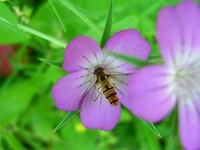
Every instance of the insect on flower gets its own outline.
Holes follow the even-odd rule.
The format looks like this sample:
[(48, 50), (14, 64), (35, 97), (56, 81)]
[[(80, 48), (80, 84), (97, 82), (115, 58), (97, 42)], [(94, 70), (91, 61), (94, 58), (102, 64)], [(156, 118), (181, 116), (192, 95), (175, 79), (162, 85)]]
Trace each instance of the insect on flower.
[[(110, 83), (109, 79), (111, 76), (105, 73), (105, 70), (101, 67), (97, 67), (94, 72), (94, 76), (95, 74), (97, 79), (95, 83), (95, 84), (99, 84), (101, 86), (97, 89), (99, 90), (101, 88), (104, 95), (109, 102), (112, 106), (117, 106), (118, 104), (118, 99), (116, 91), (112, 84)], [(98, 90), (99, 94), (98, 97), (100, 94), (100, 93)]]
[(150, 52), (150, 46), (148, 42), (144, 40), (136, 30), (131, 29), (127, 29), (114, 34), (107, 42), (102, 50), (96, 42), (96, 41), (91, 38), (84, 36), (79, 36), (74, 39), (67, 45), (64, 57), (63, 69), (71, 73), (60, 79), (54, 86), (52, 90), (52, 95), (57, 108), (66, 111), (75, 111), (80, 110), (80, 115), (83, 125), (88, 128), (95, 128), (103, 130), (112, 130), (120, 118), (120, 111), (121, 113), (120, 103), (126, 107), (130, 103), (127, 92), (127, 77), (131, 74), (135, 72), (135, 67), (118, 59), (118, 57), (110, 56), (111, 52), (115, 52), (124, 55), (128, 55), (146, 60)]

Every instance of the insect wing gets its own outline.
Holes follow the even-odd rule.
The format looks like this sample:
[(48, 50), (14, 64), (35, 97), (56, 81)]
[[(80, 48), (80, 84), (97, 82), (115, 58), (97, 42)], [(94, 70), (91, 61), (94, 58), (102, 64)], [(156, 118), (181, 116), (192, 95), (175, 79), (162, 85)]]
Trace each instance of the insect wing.
[(101, 88), (98, 88), (101, 86), (94, 84), (92, 86), (88, 87), (83, 96), (80, 102), (80, 110), (82, 110), (88, 107), (91, 103), (95, 103), (99, 96), (101, 96), (102, 90), (101, 92)]
[(128, 75), (119, 75), (115, 76), (112, 76), (110, 79), (110, 81), (114, 87), (117, 93), (118, 98), (119, 102), (123, 104), (127, 104), (127, 101), (129, 101), (128, 89), (128, 85), (127, 81)]

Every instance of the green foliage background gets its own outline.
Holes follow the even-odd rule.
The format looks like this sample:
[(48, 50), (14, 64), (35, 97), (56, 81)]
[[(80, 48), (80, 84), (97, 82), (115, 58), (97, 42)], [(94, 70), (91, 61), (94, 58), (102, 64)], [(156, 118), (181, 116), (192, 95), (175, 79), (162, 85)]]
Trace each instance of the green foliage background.
[[(98, 1), (92, 0), (34, 0), (14, 0), (0, 1), (0, 45), (12, 45), (15, 51), (15, 56), (9, 57), (13, 67), (13, 72), (8, 76), (1, 75), (0, 80), (0, 150), (22, 150), (26, 149), (41, 150), (68, 150), (91, 150), (139, 150), (173, 150), (182, 149), (178, 139), (177, 123), (175, 119), (176, 112), (167, 117), (164, 121), (155, 125), (162, 138), (157, 136), (143, 121), (134, 116), (125, 108), (123, 108), (121, 118), (118, 124), (113, 130), (108, 132), (96, 130), (90, 130), (83, 127), (79, 118), (79, 114), (72, 118), (66, 125), (56, 132), (53, 132), (54, 129), (67, 113), (56, 109), (51, 94), (51, 90), (53, 86), (59, 78), (68, 74), (60, 68), (40, 61), (38, 58), (44, 58), (50, 60), (55, 60), (58, 65), (62, 60), (66, 44), (75, 37), (81, 35), (85, 35), (93, 38), (100, 44), (108, 10), (109, 4), (109, 0), (102, 0)], [(152, 49), (151, 56), (158, 56), (159, 54), (155, 31), (156, 27), (156, 20), (159, 10), (163, 7), (169, 5), (174, 5), (180, 2), (180, 0), (114, 0), (113, 17), (112, 30), (111, 34), (124, 29), (131, 28), (138, 29), (144, 38), (150, 42)]]

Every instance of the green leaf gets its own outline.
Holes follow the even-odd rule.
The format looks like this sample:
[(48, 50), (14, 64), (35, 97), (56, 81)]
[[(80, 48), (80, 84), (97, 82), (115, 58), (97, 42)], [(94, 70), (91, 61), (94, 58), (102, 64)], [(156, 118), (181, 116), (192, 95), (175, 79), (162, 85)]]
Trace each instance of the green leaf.
[[(45, 34), (34, 29), (33, 29), (30, 27), (20, 24), (11, 22), (12, 21), (8, 20), (2, 16), (0, 16), (0, 27), (1, 27), (1, 23), (5, 25), (8, 29), (9, 26), (9, 32), (8, 32), (4, 34), (6, 35), (11, 32), (10, 31), (10, 28), (11, 30), (16, 32), (18, 39), (19, 37), (20, 39), (19, 34), (24, 36), (27, 35), (24, 32), (24, 31), (39, 37), (49, 41), (58, 45), (64, 48), (66, 47), (67, 43), (64, 43), (56, 39), (55, 38)], [(3, 39), (2, 40), (6, 38), (2, 36)], [(1, 35), (0, 37), (0, 42), (1, 40)], [(1, 41), (0, 43), (1, 45)], [(1, 29), (0, 30), (1, 32)]]
[(138, 118), (147, 126), (148, 126), (149, 129), (155, 134), (159, 137), (162, 138), (160, 134), (152, 122), (147, 122), (142, 119), (139, 117)]
[(2, 140), (4, 133), (3, 132), (3, 128), (1, 124), (0, 125), (0, 148), (1, 150), (5, 150), (3, 145)]
[(54, 66), (61, 68), (62, 68), (62, 65), (63, 63), (52, 60), (45, 59), (41, 58), (38, 58), (39, 60), (51, 65)]
[(14, 84), (7, 89), (1, 90), (0, 97), (0, 111), (1, 109), (0, 118), (0, 124), (6, 124), (10, 122), (13, 118), (15, 118), (27, 108), (36, 92), (39, 88), (42, 83), (43, 77), (40, 76), (32, 79), (22, 81), (15, 84)]
[[(160, 135), (159, 133), (151, 122), (146, 122), (141, 119), (142, 122), (140, 122), (137, 124), (137, 128), (139, 131), (138, 133), (142, 135), (140, 135), (138, 136), (140, 141), (145, 141), (145, 145), (144, 142), (139, 142), (141, 143), (141, 147), (139, 148), (143, 149), (147, 149), (160, 150), (160, 144), (159, 146), (160, 139)], [(141, 133), (142, 131), (142, 134)]]
[(68, 112), (67, 114), (63, 119), (57, 126), (53, 131), (54, 132), (55, 132), (65, 125), (73, 116), (74, 118), (74, 116), (77, 112), (78, 111), (74, 112)]
[(66, 32), (65, 26), (64, 25), (57, 11), (52, 2), (52, 0), (48, 0), (50, 5), (51, 5), (51, 6), (57, 17), (64, 31)]
[[(0, 33), (1, 33), (0, 38), (0, 44), (14, 44), (24, 42), (28, 40), (27, 36), (24, 32), (20, 31), (14, 23), (17, 23), (18, 21), (18, 19), (16, 15), (10, 8), (6, 3), (0, 2)], [(12, 21), (12, 23), (10, 23), (5, 20), (11, 20), (10, 22)], [(4, 19), (5, 18), (7, 19)]]
[(17, 135), (13, 134), (15, 133), (10, 131), (9, 133), (7, 130), (6, 134), (4, 134), (5, 139), (6, 139), (9, 144), (9, 146), (13, 148), (14, 149), (22, 150), (26, 150), (26, 149), (23, 145), (18, 137), (15, 136)]
[(101, 41), (100, 47), (103, 48), (103, 47), (108, 39), (110, 38), (111, 31), (112, 27), (112, 23), (113, 9), (113, 0), (110, 0), (110, 4), (107, 17), (105, 26)]
[(16, 25), (10, 22), (1, 15), (0, 16), (0, 34), (1, 32), (0, 40), (0, 44), (12, 44), (24, 42), (29, 39), (26, 37), (28, 37), (24, 32), (20, 31)]
[(163, 3), (163, 1), (156, 1), (153, 3), (152, 4), (147, 10), (143, 11), (143, 14), (142, 12), (140, 18), (143, 18), (149, 16), (149, 15), (154, 13), (158, 10), (159, 10)]
[(164, 62), (161, 56), (159, 55), (152, 55), (154, 56), (149, 56), (148, 61), (147, 59), (148, 63), (153, 64), (163, 64)]
[(120, 53), (115, 53), (111, 52), (110, 54), (114, 56), (116, 57), (114, 58), (118, 58), (122, 60), (135, 66), (138, 68), (141, 68), (149, 64), (149, 63), (145, 61), (138, 58), (132, 57), (128, 55), (118, 54)]
[(82, 13), (78, 10), (69, 2), (65, 0), (58, 0), (59, 2), (63, 4), (63, 5), (74, 13), (82, 20), (89, 26), (98, 34), (101, 35), (102, 31), (90, 20)]
[(67, 43), (64, 43), (59, 40), (55, 39), (55, 38), (41, 32), (31, 28), (32, 27), (29, 27), (24, 25), (18, 24), (18, 27), (22, 30), (29, 33), (44, 39), (51, 42), (56, 44), (64, 48), (66, 47)]

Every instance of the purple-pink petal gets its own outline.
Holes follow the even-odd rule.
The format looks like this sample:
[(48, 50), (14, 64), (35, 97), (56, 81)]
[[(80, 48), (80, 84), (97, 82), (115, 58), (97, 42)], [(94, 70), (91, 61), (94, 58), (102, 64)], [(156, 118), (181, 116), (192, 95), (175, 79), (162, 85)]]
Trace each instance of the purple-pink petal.
[(66, 111), (75, 111), (79, 109), (80, 107), (80, 102), (83, 97), (84, 94), (88, 88), (91, 84), (91, 82), (89, 78), (85, 78), (87, 77), (87, 73), (84, 69), (84, 71), (77, 71), (70, 74), (58, 80), (56, 84), (54, 86), (52, 90), (52, 96), (54, 100), (55, 104), (57, 108)]
[(176, 101), (175, 93), (173, 93), (173, 80), (170, 76), (170, 72), (167, 67), (157, 65), (156, 66), (152, 66), (146, 67), (138, 71), (130, 77), (128, 84), (129, 84), (129, 91), (131, 104), (128, 108), (132, 111), (132, 113), (148, 121), (157, 122), (161, 120), (172, 110), (175, 105)]
[(128, 30), (123, 30), (119, 32), (118, 32), (111, 36), (104, 47), (106, 50), (114, 52), (123, 54), (128, 55), (142, 59), (147, 59), (148, 56), (150, 52), (151, 47), (150, 46), (148, 42), (141, 36), (139, 32), (133, 29), (126, 29)]
[(149, 55), (151, 48), (148, 42), (141, 36), (139, 32), (133, 29), (128, 29), (116, 33), (110, 37), (110, 38), (104, 46), (105, 60), (104, 64), (108, 66), (109, 66), (108, 70), (112, 69), (119, 72), (133, 72), (134, 68), (133, 66), (127, 63), (125, 63), (116, 57), (112, 57), (110, 54), (110, 52), (118, 53), (124, 55), (128, 55), (134, 57), (136, 57), (140, 59), (144, 59), (145, 61)]
[(179, 112), (179, 131), (181, 142), (184, 148), (188, 150), (198, 150), (200, 147), (200, 113), (198, 109), (197, 108), (196, 103), (193, 102), (192, 99), (186, 99), (186, 97), (183, 98), (185, 99), (180, 99), (179, 104), (179, 108), (178, 106)]
[(78, 36), (68, 43), (67, 47), (65, 52), (64, 59), (63, 69), (69, 72), (71, 72), (88, 68), (98, 65), (102, 60), (102, 53), (101, 49), (98, 44), (94, 39), (84, 36)]
[(161, 10), (158, 17), (157, 26), (157, 37), (158, 41), (161, 51), (161, 53), (165, 61), (165, 63), (172, 65), (176, 63), (179, 63), (184, 60), (187, 59), (192, 52), (198, 50), (200, 47), (200, 27), (199, 29), (200, 23), (200, 10), (197, 4), (196, 4), (192, 1), (188, 0), (184, 0), (183, 2), (178, 5), (174, 7), (166, 7)]
[(120, 108), (120, 104), (117, 106), (112, 106), (108, 101), (103, 94), (101, 94), (96, 101), (91, 101), (91, 103), (82, 109), (80, 114), (83, 125), (87, 128), (94, 129), (107, 130), (105, 131), (113, 129), (119, 120), (121, 111)]

